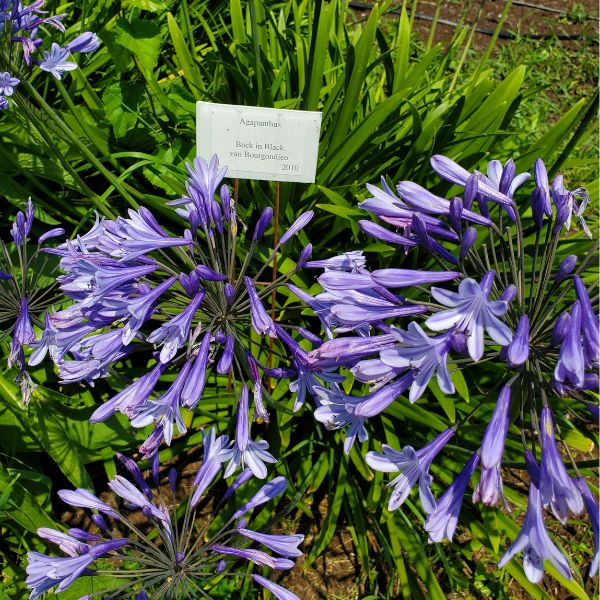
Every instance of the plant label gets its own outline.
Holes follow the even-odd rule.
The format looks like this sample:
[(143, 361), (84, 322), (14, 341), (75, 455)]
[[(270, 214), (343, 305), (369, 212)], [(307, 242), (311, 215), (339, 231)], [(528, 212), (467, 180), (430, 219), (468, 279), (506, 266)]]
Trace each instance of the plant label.
[(197, 103), (197, 154), (208, 162), (213, 154), (217, 154), (220, 164), (228, 166), (227, 176), (234, 178), (287, 181), (310, 183), (315, 181), (321, 118), (320, 112), (253, 107), (201, 102)]

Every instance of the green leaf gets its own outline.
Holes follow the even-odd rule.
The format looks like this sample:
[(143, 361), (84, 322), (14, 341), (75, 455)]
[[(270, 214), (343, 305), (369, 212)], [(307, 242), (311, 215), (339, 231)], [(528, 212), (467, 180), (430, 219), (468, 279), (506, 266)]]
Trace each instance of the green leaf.
[(41, 527), (55, 527), (54, 522), (49, 518), (44, 510), (30, 491), (18, 482), (13, 476), (3, 469), (0, 469), (0, 488), (3, 489), (10, 487), (11, 491), (9, 497), (4, 506), (0, 509), (0, 513), (12, 519), (25, 529), (34, 533)]
[(139, 19), (132, 19), (130, 22), (124, 19), (120, 19), (115, 26), (115, 38), (116, 42), (131, 52), (136, 58), (140, 66), (146, 73), (150, 73), (156, 68), (161, 50), (161, 29), (157, 22)]

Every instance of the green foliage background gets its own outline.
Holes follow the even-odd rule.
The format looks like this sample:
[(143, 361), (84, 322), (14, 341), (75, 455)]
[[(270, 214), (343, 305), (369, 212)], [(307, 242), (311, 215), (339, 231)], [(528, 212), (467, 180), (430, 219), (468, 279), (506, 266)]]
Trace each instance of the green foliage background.
[[(552, 123), (544, 121), (541, 109), (532, 108), (545, 80), (532, 80), (523, 64), (490, 60), (494, 39), (485, 54), (473, 52), (469, 27), (458, 28), (449, 48), (417, 42), (407, 10), (392, 20), (385, 16), (391, 3), (379, 3), (364, 22), (354, 23), (345, 1), (209, 1), (99, 0), (95, 2), (49, 2), (49, 11), (69, 13), (67, 37), (89, 29), (99, 34), (103, 46), (60, 83), (38, 73), (16, 90), (14, 107), (0, 116), (0, 196), (2, 200), (1, 234), (7, 233), (11, 215), (31, 196), (45, 225), (62, 223), (72, 235), (91, 226), (94, 211), (110, 217), (143, 204), (174, 226), (173, 212), (164, 202), (183, 193), (184, 162), (194, 160), (195, 100), (323, 111), (323, 122), (316, 184), (281, 184), (282, 228), (291, 223), (300, 211), (315, 207), (318, 216), (297, 244), (313, 241), (315, 256), (325, 257), (353, 247), (366, 249), (371, 266), (425, 264), (427, 257), (413, 253), (406, 258), (359, 233), (357, 200), (365, 196), (364, 184), (386, 176), (393, 182), (407, 178), (445, 193), (445, 187), (429, 178), (429, 157), (438, 152), (452, 157), (468, 168), (482, 166), (491, 158), (516, 158), (517, 171), (530, 170), (535, 158), (542, 157), (554, 175), (560, 168), (589, 179), (570, 183), (589, 187), (594, 211), (598, 205), (597, 160), (573, 152), (596, 134), (592, 123), (597, 98), (575, 98)], [(316, 507), (326, 497), (326, 512), (306, 553), (305, 569), (325, 552), (340, 529), (350, 534), (356, 557), (357, 587), (364, 598), (445, 598), (453, 594), (499, 598), (527, 594), (535, 598), (552, 597), (555, 582), (545, 588), (530, 585), (516, 561), (500, 573), (493, 568), (510, 539), (514, 539), (524, 504), (522, 481), (512, 481), (506, 491), (515, 512), (475, 508), (465, 501), (456, 545), (426, 545), (421, 508), (409, 500), (401, 511), (388, 514), (382, 473), (372, 473), (362, 458), (377, 438), (397, 447), (408, 443), (417, 447), (465, 413), (495, 374), (488, 366), (476, 373), (456, 374), (457, 397), (449, 398), (433, 388), (414, 407), (403, 397), (371, 424), (371, 440), (344, 456), (341, 434), (328, 432), (315, 422), (308, 407), (294, 416), (288, 388), (280, 383), (271, 394), (277, 418), (263, 433), (278, 457), (277, 472), (287, 476), (291, 486), (278, 512), (289, 522), (308, 527), (318, 515)], [(46, 473), (62, 473), (61, 486), (96, 486), (115, 474), (114, 451), (133, 452), (145, 437), (117, 416), (92, 427), (87, 419), (96, 406), (128, 383), (114, 374), (93, 389), (59, 385), (50, 367), (39, 367), (34, 376), (41, 383), (28, 409), (21, 408), (13, 372), (0, 371), (0, 551), (3, 563), (1, 598), (25, 598), (23, 557), (28, 549), (45, 549), (33, 532), (57, 519), (56, 484)], [(214, 423), (222, 432), (230, 429), (235, 400), (226, 390), (226, 381), (218, 376), (189, 421), (190, 432), (161, 453), (161, 460), (196, 461), (201, 427)], [(244, 222), (251, 222), (274, 197), (272, 183), (240, 180), (240, 209)], [(448, 456), (432, 470), (440, 490), (452, 480), (472, 448), (449, 446)], [(572, 448), (587, 457), (598, 446), (598, 436), (580, 433), (577, 422), (560, 423)], [(566, 583), (550, 568), (550, 572), (571, 597), (590, 598), (594, 592), (583, 579), (588, 565), (573, 564), (576, 580)], [(591, 531), (582, 523), (568, 553), (591, 557)], [(59, 598), (77, 598), (99, 584), (87, 578)], [(564, 255), (586, 251), (585, 243), (573, 238), (559, 248)], [(508, 464), (519, 468), (519, 443), (508, 441)], [(290, 298), (279, 297), (282, 319), (296, 315)], [(484, 425), (474, 425), (464, 437), (475, 447)], [(317, 289), (309, 273), (296, 278), (299, 286)], [(223, 582), (213, 592), (216, 597), (230, 597), (231, 589)], [(128, 377), (136, 377), (146, 365), (126, 364)], [(270, 516), (266, 509), (257, 519), (264, 524)], [(307, 325), (316, 325), (306, 311)]]

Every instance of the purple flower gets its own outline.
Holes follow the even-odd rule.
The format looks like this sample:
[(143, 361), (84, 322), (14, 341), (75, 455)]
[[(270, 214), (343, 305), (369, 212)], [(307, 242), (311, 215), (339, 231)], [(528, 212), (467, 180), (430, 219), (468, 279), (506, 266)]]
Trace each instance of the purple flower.
[(315, 389), (320, 405), (314, 412), (315, 418), (329, 429), (334, 430), (348, 426), (344, 447), (344, 452), (349, 453), (356, 439), (363, 442), (369, 437), (364, 426), (365, 419), (376, 415), (382, 412), (400, 395), (406, 390), (413, 380), (413, 373), (408, 373), (386, 386), (364, 397), (346, 395), (339, 388), (336, 383), (331, 384), (331, 388), (316, 387)]
[(581, 495), (574, 481), (568, 474), (559, 453), (554, 436), (554, 430), (551, 411), (548, 407), (543, 407), (541, 413), (540, 429), (542, 452), (540, 470), (539, 490), (544, 506), (550, 506), (556, 518), (565, 524), (569, 511), (576, 515), (581, 513), (584, 507)]
[(518, 553), (523, 551), (523, 564), (526, 576), (533, 583), (540, 583), (544, 573), (544, 561), (549, 560), (562, 576), (568, 579), (572, 579), (567, 561), (549, 537), (544, 526), (540, 493), (536, 486), (531, 481), (529, 491), (528, 508), (523, 525), (516, 539), (498, 564), (500, 568), (504, 567), (509, 560)]
[(429, 514), (426, 520), (424, 528), (428, 533), (430, 542), (440, 542), (446, 539), (452, 540), (457, 525), (460, 512), (465, 491), (470, 479), (476, 468), (479, 461), (479, 456), (476, 452), (469, 460), (461, 472), (438, 501), (435, 510)]
[(34, 600), (56, 585), (56, 592), (61, 592), (67, 589), (77, 578), (85, 573), (87, 569), (95, 559), (106, 555), (128, 544), (130, 540), (124, 539), (103, 542), (91, 547), (88, 553), (82, 555), (67, 558), (51, 557), (32, 551), (27, 554), (28, 565), (26, 569), (28, 576), (26, 580), (26, 586), (32, 590), (29, 600)]
[(493, 506), (497, 503), (499, 496), (503, 498), (506, 507), (507, 505), (503, 493), (503, 484), (500, 469), (500, 464), (496, 464), (495, 466), (488, 468), (482, 465), (480, 478), (478, 484), (473, 493), (473, 502), (481, 502), (488, 506)]
[(187, 340), (194, 315), (199, 306), (204, 298), (205, 292), (201, 291), (195, 296), (187, 307), (178, 315), (154, 331), (148, 338), (148, 342), (153, 343), (162, 343), (162, 348), (160, 354), (160, 361), (167, 364), (175, 355), (177, 351)]
[(70, 50), (67, 48), (62, 48), (56, 43), (52, 43), (50, 52), (44, 50), (44, 59), (39, 64), (39, 68), (52, 74), (57, 80), (61, 80), (63, 73), (77, 69), (77, 63), (68, 61), (70, 54)]
[(186, 433), (187, 429), (185, 425), (181, 411), (182, 403), (181, 396), (183, 388), (187, 380), (191, 367), (191, 362), (186, 362), (181, 369), (175, 380), (168, 390), (163, 395), (136, 408), (131, 422), (134, 427), (143, 427), (154, 423), (156, 429), (160, 427), (163, 433), (165, 442), (169, 445), (171, 444), (175, 423), (180, 434)]
[(489, 301), (489, 295), (494, 275), (494, 271), (490, 271), (482, 278), (481, 285), (472, 279), (465, 279), (459, 285), (458, 292), (453, 292), (440, 288), (433, 287), (431, 291), (433, 297), (441, 304), (452, 308), (438, 312), (426, 320), (426, 326), (435, 331), (441, 331), (450, 329), (454, 327), (459, 331), (468, 333), (467, 345), (471, 359), (478, 361), (483, 356), (484, 346), (483, 334), (485, 330), (495, 342), (501, 345), (508, 345), (512, 339), (512, 331), (497, 318), (503, 315), (508, 311), (508, 303), (500, 300), (494, 301)]
[(223, 461), (230, 460), (225, 472), (225, 477), (229, 477), (241, 464), (242, 468), (247, 466), (257, 478), (264, 479), (267, 474), (267, 469), (265, 463), (273, 463), (277, 461), (267, 450), (269, 445), (264, 439), (256, 442), (249, 437), (250, 434), (248, 396), (248, 389), (246, 385), (243, 385), (237, 412), (236, 439), (231, 443), (231, 447), (225, 450), (221, 454)]
[[(101, 511), (118, 521), (119, 528), (126, 528), (130, 536), (126, 539), (113, 539), (106, 523), (99, 513), (92, 515), (92, 520), (101, 532), (96, 535), (74, 527), (65, 533), (46, 528), (38, 530), (40, 536), (58, 545), (67, 554), (66, 558), (44, 556), (38, 553), (30, 553), (27, 583), (34, 599), (55, 586), (57, 593), (67, 588), (81, 575), (106, 576), (102, 597), (133, 596), (137, 598), (160, 597), (196, 597), (199, 572), (204, 583), (212, 585), (224, 574), (230, 577), (247, 578), (245, 566), (235, 571), (234, 561), (222, 559), (230, 557), (247, 560), (259, 566), (279, 570), (294, 567), (294, 559), (303, 555), (298, 547), (305, 536), (297, 534), (285, 535), (256, 531), (248, 526), (248, 517), (238, 520), (250, 511), (281, 494), (286, 488), (286, 478), (279, 477), (267, 483), (230, 518), (221, 520), (218, 527), (212, 522), (223, 503), (216, 500), (210, 513), (196, 510), (202, 496), (220, 469), (222, 450), (228, 438), (217, 437), (213, 428), (204, 437), (204, 461), (194, 480), (194, 493), (191, 499), (179, 506), (175, 489), (178, 478), (176, 469), (170, 468), (167, 480), (172, 492), (168, 508), (164, 503), (164, 494), (160, 488), (158, 474), (158, 453), (154, 454), (152, 461), (156, 490), (152, 491), (142, 477), (139, 467), (132, 461), (122, 456), (118, 457), (133, 477), (135, 484), (119, 474), (108, 483), (111, 490), (124, 501), (122, 512), (116, 511), (85, 490), (59, 492), (61, 499), (74, 505)], [(100, 563), (92, 571), (88, 570), (94, 559), (115, 553), (107, 572)], [(263, 583), (263, 577), (257, 583), (282, 593), (287, 593), (279, 586)], [(236, 481), (240, 482), (249, 480), (245, 472)], [(263, 549), (247, 547), (254, 543), (261, 544)], [(139, 509), (146, 520), (141, 527)], [(129, 517), (128, 511), (136, 511), (135, 516)]]
[(421, 503), (426, 513), (430, 513), (435, 510), (436, 504), (430, 489), (432, 478), (429, 474), (429, 467), (437, 455), (456, 432), (451, 428), (441, 433), (432, 441), (416, 452), (411, 446), (405, 446), (401, 451), (397, 451), (386, 444), (382, 445), (383, 453), (371, 451), (367, 453), (365, 458), (370, 467), (377, 471), (386, 472), (399, 472), (397, 476), (386, 485), (393, 488), (388, 505), (389, 512), (395, 510), (403, 504), (415, 484), (419, 481), (419, 494)]
[(409, 399), (411, 403), (416, 401), (424, 392), (433, 376), (437, 371), (437, 382), (443, 392), (447, 394), (453, 394), (455, 390), (447, 364), (448, 354), (451, 348), (450, 334), (443, 334), (430, 339), (416, 322), (410, 322), (407, 332), (394, 328), (390, 331), (397, 341), (392, 348), (383, 349), (380, 353), (380, 359), (383, 364), (399, 369), (411, 369), (414, 379), (410, 390)]
[(9, 97), (14, 93), (14, 89), (21, 81), (17, 78), (12, 76), (7, 72), (0, 72), (0, 95), (4, 96)]
[(202, 431), (203, 441), (203, 461), (194, 479), (194, 487), (190, 502), (191, 507), (196, 506), (220, 470), (224, 459), (224, 453), (229, 440), (228, 436), (221, 436), (217, 437), (215, 429), (211, 428), (208, 433)]

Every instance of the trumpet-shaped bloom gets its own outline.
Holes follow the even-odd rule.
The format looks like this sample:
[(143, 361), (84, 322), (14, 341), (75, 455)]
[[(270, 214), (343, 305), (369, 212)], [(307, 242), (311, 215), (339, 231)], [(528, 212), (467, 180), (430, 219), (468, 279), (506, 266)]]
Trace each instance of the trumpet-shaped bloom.
[(438, 501), (435, 509), (428, 516), (424, 528), (428, 533), (430, 542), (440, 542), (444, 539), (452, 540), (457, 525), (465, 491), (470, 479), (476, 468), (479, 461), (479, 456), (476, 452), (469, 460), (461, 472)]
[(436, 503), (430, 489), (432, 478), (429, 474), (429, 469), (434, 459), (454, 434), (454, 429), (448, 429), (436, 437), (433, 441), (416, 451), (410, 446), (405, 446), (400, 452), (385, 444), (382, 448), (384, 453), (369, 451), (365, 458), (368, 465), (376, 471), (400, 473), (386, 485), (393, 488), (389, 501), (388, 510), (393, 511), (400, 507), (405, 501), (413, 487), (418, 481), (420, 500), (425, 512), (429, 514), (435, 510)]
[(426, 320), (426, 326), (435, 331), (441, 331), (454, 328), (467, 334), (467, 345), (471, 358), (475, 361), (480, 360), (483, 355), (484, 347), (484, 329), (496, 343), (503, 346), (508, 345), (512, 340), (513, 334), (509, 327), (498, 319), (508, 311), (508, 303), (500, 300), (490, 301), (489, 295), (495, 272), (489, 271), (484, 277), (479, 285), (474, 279), (465, 279), (459, 285), (458, 292), (453, 292), (440, 288), (433, 287), (431, 292), (436, 301), (451, 308), (438, 312)]
[(523, 565), (527, 578), (534, 583), (540, 583), (544, 573), (544, 561), (549, 560), (562, 576), (568, 579), (572, 578), (567, 561), (549, 537), (544, 526), (540, 492), (531, 481), (529, 492), (528, 507), (524, 522), (520, 532), (515, 540), (498, 564), (501, 569), (513, 556), (523, 551)]

